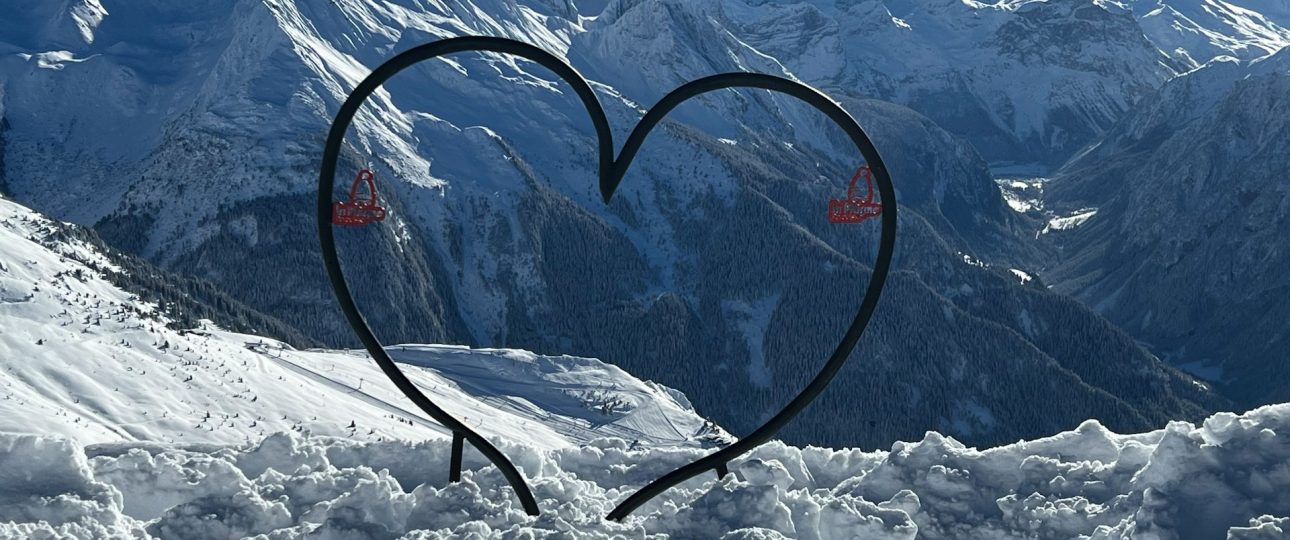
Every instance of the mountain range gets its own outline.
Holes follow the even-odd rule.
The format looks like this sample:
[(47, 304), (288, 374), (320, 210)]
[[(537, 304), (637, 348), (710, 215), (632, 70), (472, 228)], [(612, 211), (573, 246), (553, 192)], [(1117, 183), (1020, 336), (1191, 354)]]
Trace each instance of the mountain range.
[[(1069, 234), (1032, 235), (1048, 216), (1014, 212), (998, 189), (994, 175), (1057, 170), (1045, 187), (1044, 204), (1057, 212), (1112, 205), (1094, 198), (1133, 190), (1123, 176), (1084, 178), (1094, 156), (1143, 111), (1173, 99), (1169, 91), (1221, 65), (1258, 65), (1252, 59), (1284, 42), (1285, 10), (1220, 1), (1122, 3), (1078, 0), (1039, 2), (798, 2), (635, 0), (604, 3), (492, 0), (459, 3), (259, 0), (208, 0), (186, 3), (73, 0), (12, 8), (0, 31), (0, 189), (40, 212), (93, 228), (107, 244), (220, 289), (276, 337), (298, 345), (356, 346), (328, 291), (319, 262), (312, 210), (319, 153), (331, 116), (353, 86), (386, 57), (421, 43), (462, 34), (498, 35), (532, 43), (567, 59), (592, 81), (620, 142), (645, 108), (683, 81), (723, 71), (759, 71), (814, 83), (838, 99), (873, 137), (895, 180), (901, 212), (897, 264), (872, 327), (832, 389), (783, 435), (790, 442), (874, 447), (936, 429), (977, 445), (1040, 437), (1097, 417), (1116, 431), (1139, 431), (1263, 398), (1220, 393), (1156, 357), (1186, 365), (1193, 361), (1101, 301), (1113, 286), (1084, 278), (1078, 266), (1097, 255), (1076, 244), (1116, 214), (1105, 209)], [(598, 199), (591, 124), (566, 87), (537, 66), (501, 56), (466, 54), (411, 69), (390, 81), (364, 108), (349, 135), (337, 192), (344, 191), (360, 166), (375, 170), (392, 217), (378, 227), (339, 233), (343, 262), (365, 315), (386, 343), (451, 343), (597, 358), (687, 393), (697, 411), (739, 436), (789, 400), (822, 363), (859, 301), (876, 246), (877, 226), (834, 227), (823, 216), (828, 198), (841, 196), (859, 161), (836, 127), (802, 104), (754, 90), (714, 93), (681, 107), (648, 141), (612, 205)], [(1205, 29), (1173, 42), (1164, 14)], [(1263, 359), (1226, 348), (1253, 365)]]

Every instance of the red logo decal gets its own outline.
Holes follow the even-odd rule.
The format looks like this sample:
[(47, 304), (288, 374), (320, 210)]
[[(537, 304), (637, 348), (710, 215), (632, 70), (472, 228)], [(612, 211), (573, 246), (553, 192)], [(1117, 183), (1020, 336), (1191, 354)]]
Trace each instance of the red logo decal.
[[(386, 216), (386, 210), (379, 205), (377, 190), (373, 173), (366, 168), (359, 171), (352, 185), (349, 200), (334, 202), (332, 208), (332, 223), (336, 225), (349, 226), (361, 226), (369, 224), (375, 221), (383, 221)], [(358, 193), (360, 186), (363, 182), (367, 184), (370, 196), (368, 200), (358, 200)]]
[[(847, 192), (846, 199), (830, 199), (828, 206), (828, 219), (830, 223), (858, 223), (881, 214), (882, 210), (881, 204), (874, 201), (873, 174), (869, 167), (865, 165), (860, 167), (852, 178)], [(866, 194), (863, 198), (855, 194), (857, 182), (863, 176), (865, 180)]]

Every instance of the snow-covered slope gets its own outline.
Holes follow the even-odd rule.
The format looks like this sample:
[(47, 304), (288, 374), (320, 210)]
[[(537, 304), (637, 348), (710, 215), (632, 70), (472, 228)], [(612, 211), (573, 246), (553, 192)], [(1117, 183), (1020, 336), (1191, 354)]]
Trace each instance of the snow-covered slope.
[[(112, 284), (98, 268), (114, 269), (101, 253), (77, 241), (50, 245), (41, 241), (58, 230), (59, 225), (9, 201), (0, 198), (0, 396), (0, 431), (35, 432), (74, 438), (87, 443), (135, 441), (228, 443), (259, 439), (270, 432), (293, 431), (363, 440), (443, 438), (449, 433), (416, 410), (363, 353), (296, 349), (272, 339), (223, 331), (209, 324), (197, 330), (173, 330), (156, 308)], [(725, 435), (696, 415), (681, 393), (636, 379), (619, 369), (588, 358), (550, 357), (515, 350), (478, 350), (449, 346), (411, 345), (391, 347), (391, 352), (418, 385), (442, 406), (490, 437), (526, 441), (537, 448), (559, 448), (609, 436), (656, 445), (696, 445)]]
[(133, 443), (89, 446), (45, 435), (0, 433), (0, 536), (221, 538), (260, 535), (269, 538), (562, 538), (885, 539), (1038, 538), (1124, 539), (1135, 538), (1273, 540), (1290, 534), (1290, 434), (1290, 405), (1278, 405), (1240, 415), (1217, 414), (1200, 425), (1178, 422), (1154, 432), (1121, 436), (1090, 420), (1071, 432), (979, 451), (930, 431), (917, 443), (898, 442), (888, 451), (788, 447), (776, 441), (730, 463), (732, 475), (718, 481), (706, 475), (664, 493), (621, 524), (604, 520), (605, 513), (637, 486), (702, 455), (703, 450), (629, 446), (624, 440), (600, 439), (588, 445), (550, 450), (502, 443), (530, 479), (543, 515), (530, 518), (519, 508), (498, 470), (469, 458), (461, 482), (449, 485), (440, 473), (448, 462), (449, 442), (369, 442), (285, 433), (241, 445), (188, 447)]
[(1148, 37), (1157, 47), (1185, 67), (1196, 68), (1222, 55), (1250, 61), (1269, 55), (1290, 44), (1290, 6), (1279, 0), (1136, 0), (1130, 3), (1141, 26)]
[(799, 77), (836, 93), (882, 99), (904, 104), (926, 115), (950, 132), (968, 139), (994, 166), (1037, 163), (1051, 167), (1057, 165), (1111, 125), (1122, 113), (1176, 72), (1146, 37), (1130, 12), (1114, 3), (1083, 0), (1058, 0), (1043, 2), (908, 1), (900, 0), (825, 1), (727, 0), (720, 3), (720, 17), (743, 41), (783, 63)]

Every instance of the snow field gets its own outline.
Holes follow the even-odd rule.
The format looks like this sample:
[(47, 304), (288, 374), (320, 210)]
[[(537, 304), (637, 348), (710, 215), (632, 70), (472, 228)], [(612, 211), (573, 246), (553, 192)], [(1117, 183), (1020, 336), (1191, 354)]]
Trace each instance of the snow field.
[(530, 480), (543, 514), (535, 519), (524, 514), (498, 471), (469, 450), (461, 483), (447, 484), (445, 473), (449, 451), (447, 440), (366, 442), (279, 432), (251, 445), (173, 446), (131, 442), (82, 446), (62, 438), (15, 434), (0, 434), (0, 537), (101, 537), (149, 534), (162, 537), (357, 538), (741, 538), (1177, 538), (1284, 538), (1290, 492), (1290, 405), (1275, 405), (1238, 415), (1221, 412), (1198, 426), (1180, 422), (1146, 434), (1117, 435), (1091, 420), (1070, 433), (979, 451), (930, 431), (921, 442), (897, 442), (888, 453), (791, 447), (772, 442), (731, 464), (732, 476), (719, 481), (706, 474), (666, 493), (620, 524), (602, 520), (607, 511), (633, 489), (706, 451), (674, 447), (631, 447), (622, 439), (599, 439), (574, 447), (543, 449), (497, 441)]

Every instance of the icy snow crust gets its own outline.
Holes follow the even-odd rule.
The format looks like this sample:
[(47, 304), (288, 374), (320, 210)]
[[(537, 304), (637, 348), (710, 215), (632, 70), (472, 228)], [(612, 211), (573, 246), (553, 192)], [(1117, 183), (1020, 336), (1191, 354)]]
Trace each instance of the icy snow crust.
[(631, 448), (621, 439), (601, 439), (579, 446), (550, 450), (502, 443), (531, 482), (543, 512), (539, 518), (525, 516), (499, 472), (469, 451), (461, 483), (446, 483), (449, 442), (364, 442), (280, 432), (251, 445), (188, 447), (120, 443), (85, 447), (61, 438), (0, 433), (0, 536), (66, 535), (89, 538), (151, 534), (164, 537), (359, 538), (605, 538), (615, 535), (656, 538), (1129, 538), (1279, 538), (1290, 530), (1284, 517), (1290, 503), (1290, 405), (1276, 405), (1241, 415), (1219, 413), (1198, 426), (1177, 421), (1164, 429), (1140, 435), (1117, 435), (1093, 421), (1053, 437), (980, 451), (931, 432), (919, 443), (896, 443), (888, 453), (789, 447), (773, 442), (730, 464), (733, 477), (696, 479), (655, 499), (621, 525), (601, 517), (633, 488), (705, 452), (686, 448)]

